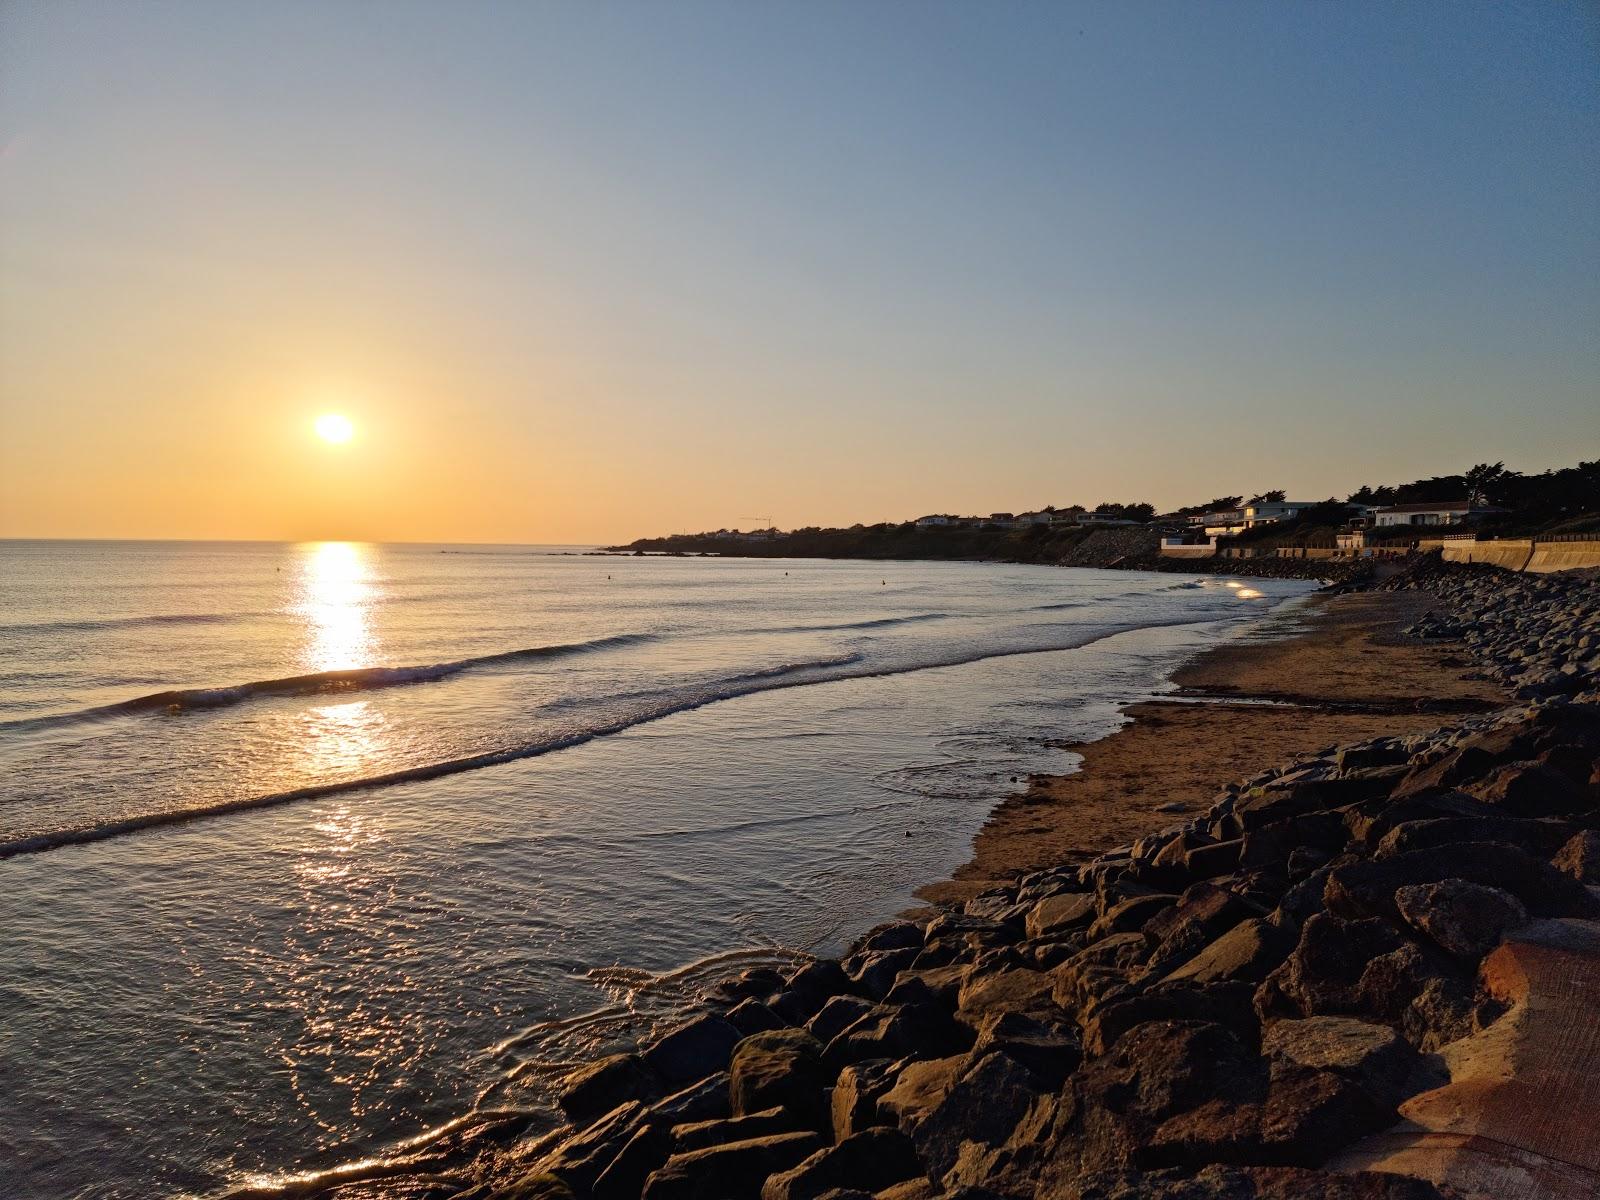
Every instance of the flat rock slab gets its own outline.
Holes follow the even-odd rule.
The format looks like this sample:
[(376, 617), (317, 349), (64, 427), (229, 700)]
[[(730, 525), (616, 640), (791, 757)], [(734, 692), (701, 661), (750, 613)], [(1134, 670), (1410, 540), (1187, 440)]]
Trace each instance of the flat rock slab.
[(1516, 931), (1483, 962), (1482, 973), (1486, 989), (1512, 1007), (1488, 1030), (1445, 1047), (1441, 1054), (1452, 1078), (1448, 1085), (1415, 1096), (1400, 1107), (1401, 1123), (1353, 1145), (1328, 1164), (1332, 1170), (1402, 1173), (1453, 1186), (1467, 1195), (1502, 1200), (1594, 1200), (1600, 1190), (1600, 922), (1564, 919), (1534, 922)]

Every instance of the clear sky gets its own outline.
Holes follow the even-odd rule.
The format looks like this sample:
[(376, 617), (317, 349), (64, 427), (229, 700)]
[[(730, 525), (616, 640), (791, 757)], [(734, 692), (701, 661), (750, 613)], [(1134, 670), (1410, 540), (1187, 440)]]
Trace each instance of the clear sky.
[[(1279, 486), (1306, 498), (1498, 460), (1528, 471), (1600, 456), (1600, 8), (1591, 3), (1299, 3), (735, 2), (721, 3), (73, 2), (9, 0), (0, 9), (0, 535), (580, 541), (753, 523), (758, 514), (789, 526), (1114, 500), (1170, 505)], [(349, 443), (319, 442), (311, 422), (331, 410), (356, 423)]]

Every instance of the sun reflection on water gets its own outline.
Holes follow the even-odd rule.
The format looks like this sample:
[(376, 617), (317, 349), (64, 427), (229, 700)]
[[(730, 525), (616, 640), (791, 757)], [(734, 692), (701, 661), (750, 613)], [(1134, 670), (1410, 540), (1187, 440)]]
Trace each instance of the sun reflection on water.
[(309, 669), (317, 672), (350, 669), (374, 664), (377, 646), (368, 612), (381, 596), (372, 568), (372, 546), (348, 542), (309, 543), (301, 548), (299, 592), (292, 610), (305, 619), (307, 641), (302, 656)]
[(314, 760), (312, 766), (319, 776), (358, 774), (384, 746), (383, 731), (386, 722), (383, 713), (365, 699), (319, 706), (307, 710), (304, 716), (304, 736), (299, 740)]

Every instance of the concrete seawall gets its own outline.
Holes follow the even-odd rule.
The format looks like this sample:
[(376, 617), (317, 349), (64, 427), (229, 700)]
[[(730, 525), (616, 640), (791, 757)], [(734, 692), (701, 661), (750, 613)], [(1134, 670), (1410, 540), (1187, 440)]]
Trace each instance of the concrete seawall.
[[(1600, 567), (1600, 539), (1545, 541), (1535, 538), (1485, 540), (1433, 538), (1420, 540), (1416, 547), (1425, 552), (1439, 550), (1446, 561), (1493, 565), (1517, 572), (1544, 573), (1567, 570)], [(1264, 557), (1322, 559), (1339, 557), (1339, 551), (1321, 547), (1283, 547), (1262, 550), (1230, 548), (1219, 551), (1209, 546), (1163, 545), (1159, 553), (1164, 557), (1244, 559)]]
[(1531, 557), (1525, 568), (1528, 572), (1541, 573), (1572, 569), (1600, 567), (1600, 539), (1589, 541), (1536, 541)]
[(1526, 569), (1534, 551), (1533, 539), (1504, 539), (1492, 541), (1449, 540), (1439, 543), (1445, 561), (1468, 563), (1483, 563), (1517, 571)]

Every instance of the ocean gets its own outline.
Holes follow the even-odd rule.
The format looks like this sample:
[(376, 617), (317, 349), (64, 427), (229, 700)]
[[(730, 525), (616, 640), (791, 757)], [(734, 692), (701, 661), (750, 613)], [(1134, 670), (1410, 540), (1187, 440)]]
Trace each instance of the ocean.
[(1122, 705), (1163, 692), (1172, 669), (1203, 646), (1247, 631), (1308, 583), (989, 564), (611, 557), (567, 547), (225, 543), (0, 542), (0, 1153), (8, 1196), (51, 1197), (213, 1196), (378, 1155), (478, 1109), (549, 1111), (549, 1084), (575, 1061), (637, 1036), (725, 974), (831, 949), (914, 902), (912, 890), (960, 865), (988, 811), (1034, 772), (1071, 770), (1069, 745), (1114, 731)]

